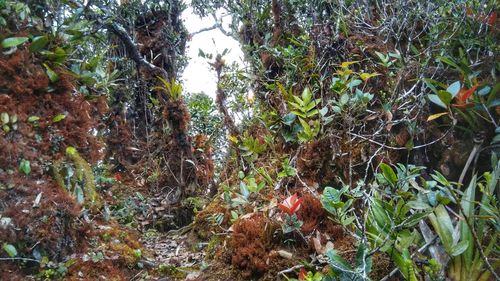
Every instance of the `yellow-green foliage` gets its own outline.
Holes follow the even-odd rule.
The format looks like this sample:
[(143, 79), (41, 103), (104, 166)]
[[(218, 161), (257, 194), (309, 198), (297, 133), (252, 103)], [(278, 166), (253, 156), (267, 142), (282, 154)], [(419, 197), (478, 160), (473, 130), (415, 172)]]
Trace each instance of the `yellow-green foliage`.
[(96, 191), (94, 175), (90, 166), (79, 154), (74, 147), (68, 147), (66, 150), (66, 154), (69, 160), (73, 161), (75, 168), (75, 174), (78, 180), (83, 182), (85, 198), (85, 205), (90, 208), (97, 207), (97, 208), (101, 207), (101, 204), (99, 196)]
[[(75, 178), (71, 179), (81, 182), (83, 187), (84, 201), (84, 205), (90, 209), (99, 208), (101, 207), (101, 201), (99, 196), (97, 192), (96, 193), (95, 180), (91, 166), (79, 155), (75, 148), (71, 147), (67, 147), (66, 152), (67, 160), (72, 161), (74, 165), (75, 169)], [(64, 178), (61, 169), (61, 165), (64, 159), (59, 159), (53, 162), (52, 169), (54, 179), (59, 186), (65, 190), (69, 191), (71, 187), (66, 186)]]
[(59, 159), (55, 161), (54, 162), (52, 165), (52, 170), (54, 179), (58, 185), (60, 187), (66, 190), (64, 182), (64, 179), (60, 172), (60, 168), (62, 160), (60, 159)]
[(169, 82), (162, 78), (158, 76), (157, 78), (160, 80), (161, 84), (160, 86), (157, 86), (152, 89), (155, 90), (160, 90), (166, 92), (173, 101), (179, 100), (182, 94), (182, 86), (181, 84), (176, 82), (173, 78), (171, 82)]

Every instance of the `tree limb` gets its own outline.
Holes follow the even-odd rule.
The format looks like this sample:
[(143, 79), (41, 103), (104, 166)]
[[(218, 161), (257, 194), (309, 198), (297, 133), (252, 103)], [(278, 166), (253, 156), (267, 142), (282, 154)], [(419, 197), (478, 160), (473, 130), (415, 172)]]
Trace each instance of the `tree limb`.
[(133, 60), (137, 65), (140, 69), (141, 67), (154, 74), (159, 75), (168, 82), (168, 73), (162, 68), (156, 66), (144, 59), (140, 53), (136, 45), (125, 29), (121, 26), (114, 22), (112, 23), (104, 24), (111, 32), (119, 38), (124, 45), (127, 51), (129, 58)]

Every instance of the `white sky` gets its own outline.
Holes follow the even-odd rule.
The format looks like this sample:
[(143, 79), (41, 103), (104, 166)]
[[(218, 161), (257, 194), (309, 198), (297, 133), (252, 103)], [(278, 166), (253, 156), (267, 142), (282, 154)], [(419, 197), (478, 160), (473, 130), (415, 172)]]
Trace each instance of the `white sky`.
[[(182, 76), (183, 85), (184, 91), (192, 93), (203, 92), (213, 97), (215, 96), (217, 79), (215, 71), (211, 70), (206, 58), (198, 57), (199, 49), (208, 54), (212, 53), (214, 58), (217, 53), (222, 53), (224, 49), (229, 48), (230, 52), (224, 56), (225, 61), (229, 64), (235, 61), (241, 65), (243, 60), (243, 54), (240, 46), (238, 42), (232, 38), (224, 35), (220, 30), (216, 29), (196, 34), (188, 44), (187, 54), (188, 60), (188, 64)], [(187, 30), (191, 33), (214, 25), (214, 20), (210, 17), (201, 19), (193, 13), (193, 9), (189, 7), (183, 12), (182, 17)]]

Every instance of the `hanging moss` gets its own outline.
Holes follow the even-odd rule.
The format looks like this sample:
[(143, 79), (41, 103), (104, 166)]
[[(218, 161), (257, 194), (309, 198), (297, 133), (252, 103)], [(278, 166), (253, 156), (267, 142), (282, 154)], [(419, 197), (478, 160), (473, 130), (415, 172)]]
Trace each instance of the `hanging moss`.
[(90, 166), (79, 154), (74, 147), (66, 147), (66, 154), (69, 160), (73, 161), (75, 168), (75, 174), (78, 180), (82, 182), (84, 190), (83, 191), (85, 195), (85, 200), (84, 205), (92, 209), (101, 207), (101, 202), (99, 196), (96, 191), (94, 175)]
[(65, 187), (64, 179), (60, 172), (62, 159), (57, 159), (59, 160), (55, 160), (52, 165), (52, 171), (53, 177), (59, 187), (60, 187), (64, 190), (66, 190), (66, 185)]
[[(78, 198), (79, 194), (77, 188), (81, 188), (81, 192), (83, 196), (83, 205), (92, 210), (97, 208), (98, 210), (102, 205), (102, 203), (95, 187), (95, 179), (91, 167), (85, 159), (83, 159), (74, 147), (67, 147), (66, 152), (67, 160), (73, 162), (74, 167), (75, 167), (74, 190), (70, 190), (73, 185), (67, 186), (63, 175), (62, 165), (63, 159), (56, 160), (52, 165), (52, 169), (54, 180), (57, 182), (58, 186), (65, 190), (72, 191)], [(78, 186), (80, 182), (82, 187)]]

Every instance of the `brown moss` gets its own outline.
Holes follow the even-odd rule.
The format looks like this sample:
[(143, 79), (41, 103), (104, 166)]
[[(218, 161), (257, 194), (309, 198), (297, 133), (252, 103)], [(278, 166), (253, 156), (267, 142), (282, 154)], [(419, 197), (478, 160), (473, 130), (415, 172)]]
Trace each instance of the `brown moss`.
[(212, 181), (214, 174), (214, 165), (212, 153), (212, 148), (210, 144), (206, 135), (197, 135), (194, 139), (193, 154), (197, 162), (196, 176), (199, 188), (203, 193), (208, 188)]
[(0, 264), (0, 276), (2, 280), (17, 281), (22, 281), (27, 279), (25, 274), (22, 273), (18, 266), (13, 264), (14, 263), (7, 262), (3, 262), (1, 263)]
[[(13, 189), (0, 192), (0, 198), (2, 198), (2, 205), (0, 209), (2, 216), (11, 218), (13, 226), (8, 226), (0, 232), (0, 240), (16, 245), (20, 254), (30, 256), (35, 248), (40, 252), (44, 252), (52, 260), (59, 260), (66, 255), (84, 250), (86, 245), (85, 239), (91, 234), (87, 224), (76, 222), (80, 210), (74, 200), (54, 183), (47, 179), (47, 183), (38, 186), (27, 180), (15, 182), (21, 185)], [(40, 206), (33, 208), (36, 196), (41, 193)]]
[(301, 151), (297, 160), (297, 168), (302, 177), (315, 180), (322, 186), (329, 184), (333, 179), (335, 175), (332, 168), (330, 166), (334, 150), (329, 138), (325, 138), (313, 141), (305, 145)]
[[(372, 271), (370, 272), (370, 276), (372, 280), (380, 280), (386, 276), (396, 267), (390, 258), (386, 253), (380, 252), (378, 252), (373, 255), (372, 262), (374, 266), (372, 267)], [(399, 280), (400, 276), (397, 275), (388, 280)]]
[(325, 211), (322, 206), (318, 198), (313, 195), (309, 193), (302, 196), (303, 201), (299, 210), (297, 213), (298, 218), (303, 221), (303, 225), (302, 225), (301, 229), (304, 234), (308, 234), (312, 232), (319, 227), (321, 222), (325, 219)]
[(233, 226), (233, 232), (231, 236), (230, 245), (233, 251), (231, 260), (232, 264), (236, 266), (242, 270), (242, 274), (247, 277), (254, 275), (257, 276), (265, 272), (268, 268), (269, 258), (270, 242), (273, 230), (271, 222), (261, 214), (255, 214), (249, 218), (239, 219)]
[[(56, 183), (60, 179), (54, 179), (51, 169), (51, 163), (55, 163), (63, 159), (65, 149), (69, 146), (75, 147), (86, 161), (94, 163), (102, 157), (102, 143), (90, 131), (97, 128), (99, 115), (94, 105), (85, 100), (85, 96), (75, 90), (74, 79), (61, 68), (50, 66), (60, 76), (58, 81), (50, 83), (41, 59), (31, 53), (23, 46), (11, 55), (0, 54), (0, 112), (5, 112), (12, 116), (17, 116), (16, 129), (12, 128), (9, 132), (0, 131), (0, 215), (12, 219), (12, 225), (0, 228), (0, 240), (15, 245), (20, 256), (32, 257), (35, 250), (46, 256), (52, 261), (60, 261), (66, 256), (85, 251), (87, 245), (86, 241), (92, 234), (88, 224), (79, 220), (81, 209), (72, 197)], [(18, 167), (22, 159), (29, 161), (31, 170), (28, 174), (21, 173)], [(56, 122), (52, 119), (59, 114), (64, 114), (65, 118)], [(37, 116), (39, 120), (32, 122), (27, 121), (30, 116)], [(42, 196), (38, 203), (34, 204), (36, 196)]]
[(128, 279), (123, 269), (119, 267), (111, 260), (104, 260), (96, 262), (90, 261), (83, 261), (79, 260), (77, 263), (70, 267), (68, 273), (64, 279), (72, 281), (75, 280), (102, 280), (103, 275), (106, 280), (117, 281), (128, 280)]

